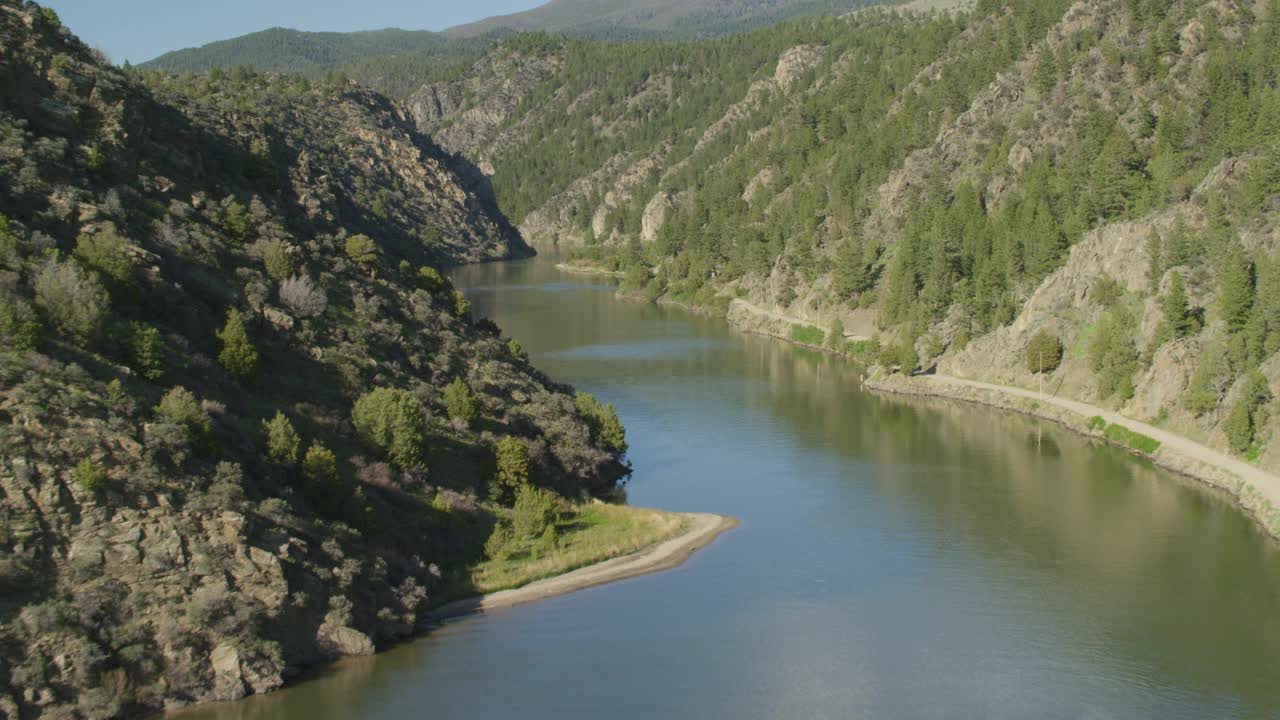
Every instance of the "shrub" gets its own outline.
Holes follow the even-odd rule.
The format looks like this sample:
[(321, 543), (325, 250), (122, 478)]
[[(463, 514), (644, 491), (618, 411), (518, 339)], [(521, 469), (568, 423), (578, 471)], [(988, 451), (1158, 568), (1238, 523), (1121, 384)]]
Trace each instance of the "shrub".
[(156, 413), (162, 420), (185, 427), (191, 436), (196, 437), (210, 433), (210, 420), (199, 402), (192, 393), (182, 386), (176, 386), (167, 392), (155, 408)]
[(495, 525), (492, 532), (484, 545), (485, 556), (492, 560), (504, 560), (510, 553), (515, 539), (511, 529), (506, 523), (499, 522)]
[(517, 539), (525, 540), (537, 538), (542, 535), (555, 520), (555, 503), (550, 493), (532, 486), (524, 486), (517, 494), (512, 513), (514, 534)]
[(790, 337), (793, 342), (800, 344), (818, 346), (822, 346), (825, 336), (821, 328), (805, 325), (792, 325), (790, 332)]
[(104, 486), (106, 477), (104, 470), (94, 461), (86, 456), (71, 470), (72, 478), (81, 489), (88, 493), (96, 493)]
[(107, 222), (98, 233), (92, 235), (86, 234), (79, 234), (73, 256), (84, 266), (99, 273), (117, 293), (127, 293), (132, 291), (136, 285), (134, 260), (128, 249), (129, 244), (119, 235), (114, 225)]
[(345, 499), (335, 454), (317, 441), (309, 447), (304, 457), (302, 468), (304, 477), (307, 482), (307, 492), (314, 502), (329, 511), (340, 507)]
[(612, 404), (602, 404), (590, 393), (580, 392), (575, 395), (575, 408), (589, 427), (592, 439), (607, 450), (617, 453), (625, 453), (628, 447), (625, 437), (625, 429), (620, 421)]
[(442, 238), (442, 233), (439, 227), (434, 224), (428, 224), (420, 233), (420, 240), (425, 248), (431, 249), (438, 245)]
[(302, 440), (286, 415), (279, 411), (271, 420), (264, 420), (262, 424), (267, 454), (270, 459), (278, 463), (289, 466), (295, 465), (298, 461), (301, 451)]
[(1112, 424), (1106, 427), (1104, 434), (1111, 441), (1121, 444), (1149, 455), (1155, 453), (1161, 445), (1159, 441), (1131, 430), (1119, 424)]
[(109, 306), (108, 296), (102, 286), (93, 275), (85, 272), (74, 262), (60, 262), (50, 258), (38, 271), (35, 280), (36, 303), (54, 327), (84, 344), (97, 337)]
[(446, 409), (450, 419), (465, 426), (470, 426), (478, 414), (478, 402), (476, 396), (466, 381), (459, 377), (454, 379), (444, 390), (444, 398)]
[(1272, 396), (1267, 381), (1262, 373), (1254, 371), (1246, 378), (1241, 396), (1234, 405), (1225, 422), (1223, 428), (1232, 449), (1238, 453), (1246, 453), (1253, 445), (1257, 429), (1265, 423), (1265, 409)]
[(238, 202), (231, 202), (224, 208), (222, 216), (222, 225), (225, 231), (235, 239), (243, 242), (248, 238), (252, 229), (251, 221), (246, 207)]
[(521, 344), (516, 339), (510, 339), (507, 344), (508, 350), (512, 356), (518, 359), (527, 359), (528, 357)]
[(58, 13), (52, 8), (46, 7), (42, 7), (36, 17), (44, 27), (50, 30), (57, 30), (61, 28), (62, 24)]
[(23, 352), (36, 349), (41, 341), (42, 328), (34, 309), (24, 301), (16, 297), (0, 299), (0, 346), (13, 351)]
[(367, 445), (384, 452), (393, 463), (404, 470), (418, 470), (424, 468), (423, 446), (425, 439), (425, 418), (418, 400), (407, 391), (390, 388), (379, 388), (357, 399), (352, 412), (353, 422), (360, 437)]
[(1092, 431), (1104, 430), (1107, 426), (1107, 421), (1101, 416), (1096, 415), (1090, 418), (1088, 427)]
[(466, 318), (470, 312), (471, 308), (471, 303), (461, 291), (453, 291), (454, 314), (459, 318)]
[(1025, 357), (1026, 366), (1029, 372), (1035, 373), (1054, 372), (1060, 365), (1063, 354), (1063, 347), (1057, 336), (1048, 330), (1041, 328), (1031, 339), (1026, 348)]
[(517, 495), (519, 491), (528, 485), (529, 479), (530, 454), (528, 446), (517, 438), (508, 436), (500, 439), (495, 446), (496, 472), (490, 488), (490, 496), (496, 502), (506, 504)]
[(434, 268), (427, 266), (422, 266), (418, 272), (423, 288), (429, 292), (434, 293), (444, 289), (448, 284), (444, 277)]
[(1233, 406), (1223, 425), (1223, 429), (1232, 450), (1238, 453), (1242, 453), (1248, 450), (1252, 444), (1255, 431), (1251, 412), (1247, 402), (1242, 399)]
[(1109, 309), (1115, 306), (1124, 294), (1124, 287), (1117, 281), (1109, 275), (1101, 274), (1095, 281), (1092, 288), (1092, 299), (1103, 308)]
[(345, 252), (351, 260), (361, 266), (372, 267), (378, 261), (378, 248), (375, 242), (367, 235), (359, 234), (347, 238), (345, 245)]
[(887, 361), (896, 372), (911, 375), (919, 365), (919, 358), (913, 342), (903, 341), (888, 352), (888, 358), (882, 358), (882, 363)]
[(307, 275), (299, 275), (281, 282), (278, 294), (283, 305), (295, 315), (301, 318), (308, 318), (317, 317), (324, 313), (327, 306), (327, 297), (323, 290), (316, 287)]
[(833, 350), (841, 351), (845, 343), (845, 330), (842, 320), (836, 319), (832, 324), (827, 335), (827, 346)]
[(143, 322), (133, 322), (130, 327), (130, 339), (129, 343), (134, 363), (142, 376), (152, 381), (157, 381), (165, 376), (165, 367), (164, 346), (158, 329)]
[(108, 408), (114, 412), (120, 412), (125, 409), (125, 405), (128, 399), (128, 395), (123, 385), (119, 379), (113, 379), (106, 387), (105, 397)]
[(0, 267), (8, 267), (16, 270), (20, 265), (21, 254), (19, 250), (19, 239), (13, 231), (8, 219), (4, 214), (0, 212)]
[(86, 154), (86, 167), (92, 173), (99, 176), (104, 175), (107, 169), (107, 159), (104, 153), (97, 147), (90, 147)]
[(280, 240), (271, 240), (262, 249), (264, 267), (268, 276), (278, 282), (284, 282), (294, 274), (294, 264), (286, 243)]
[(226, 324), (216, 335), (223, 345), (218, 357), (219, 363), (231, 374), (242, 379), (252, 376), (257, 367), (259, 356), (248, 336), (241, 313), (233, 308), (228, 311)]

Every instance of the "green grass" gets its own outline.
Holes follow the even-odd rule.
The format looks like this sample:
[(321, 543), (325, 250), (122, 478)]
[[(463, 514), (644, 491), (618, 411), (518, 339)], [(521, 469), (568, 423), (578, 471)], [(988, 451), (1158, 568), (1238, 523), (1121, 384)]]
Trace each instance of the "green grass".
[(679, 514), (607, 504), (588, 504), (573, 507), (572, 511), (562, 513), (556, 525), (559, 540), (554, 550), (538, 553), (534, 542), (527, 542), (503, 559), (487, 560), (474, 567), (471, 573), (471, 583), (475, 590), (484, 594), (522, 586), (534, 581), (558, 575), (606, 560), (630, 554), (677, 536), (688, 527), (688, 518)]
[(1104, 434), (1110, 440), (1149, 455), (1155, 453), (1161, 445), (1159, 441), (1131, 430), (1119, 424), (1112, 424), (1106, 427)]
[(845, 348), (846, 354), (857, 356), (866, 355), (872, 350), (873, 342), (869, 340), (846, 341)]
[(1103, 430), (1106, 428), (1107, 424), (1106, 420), (1100, 416), (1093, 416), (1089, 421), (1089, 430)]
[(793, 325), (791, 329), (790, 337), (793, 342), (821, 347), (824, 345), (825, 337), (824, 331), (820, 328), (807, 325)]

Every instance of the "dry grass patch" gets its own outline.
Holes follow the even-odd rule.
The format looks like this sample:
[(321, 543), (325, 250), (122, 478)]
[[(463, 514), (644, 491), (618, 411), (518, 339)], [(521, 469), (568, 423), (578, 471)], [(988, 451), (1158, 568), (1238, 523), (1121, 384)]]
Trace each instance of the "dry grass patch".
[(528, 543), (503, 558), (485, 561), (473, 568), (471, 578), (474, 589), (484, 594), (522, 586), (534, 581), (562, 574), (583, 567), (636, 552), (677, 536), (687, 529), (690, 519), (679, 514), (607, 504), (589, 504), (574, 507), (572, 512), (562, 514), (555, 524), (557, 541), (553, 548), (540, 548), (536, 541)]

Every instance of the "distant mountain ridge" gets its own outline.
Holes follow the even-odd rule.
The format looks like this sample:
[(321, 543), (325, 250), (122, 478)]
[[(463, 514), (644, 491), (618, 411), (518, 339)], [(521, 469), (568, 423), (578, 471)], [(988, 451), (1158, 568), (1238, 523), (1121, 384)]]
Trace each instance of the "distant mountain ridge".
[(196, 72), (247, 65), (261, 71), (297, 73), (314, 77), (337, 71), (387, 94), (404, 97), (423, 84), (459, 74), (495, 42), (516, 33), (542, 31), (600, 40), (691, 39), (715, 37), (756, 28), (800, 16), (844, 13), (885, 2), (881, 0), (564, 0), (555, 0), (526, 12), (489, 18), (440, 32), (391, 29), (350, 32), (309, 32), (277, 27), (201, 46), (169, 52), (140, 65), (146, 69), (173, 72)]
[(443, 33), (452, 37), (471, 37), (496, 30), (557, 32), (596, 39), (676, 38), (681, 39), (707, 38), (750, 29), (798, 16), (844, 13), (881, 3), (874, 0), (554, 0), (526, 12), (494, 17), (448, 29)]

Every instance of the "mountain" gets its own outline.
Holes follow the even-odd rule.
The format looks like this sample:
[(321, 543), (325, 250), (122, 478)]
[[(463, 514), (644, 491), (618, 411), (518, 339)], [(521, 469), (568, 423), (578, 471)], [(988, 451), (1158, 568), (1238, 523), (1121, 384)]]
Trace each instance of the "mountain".
[(494, 42), (511, 33), (503, 31), (456, 38), (433, 32), (391, 29), (350, 33), (306, 32), (282, 28), (267, 30), (194, 48), (173, 51), (142, 64), (144, 69), (175, 73), (205, 72), (213, 68), (251, 67), (258, 71), (300, 74), (315, 80), (329, 74), (340, 73), (357, 80), (362, 84), (393, 96), (403, 96), (425, 81), (451, 77), (473, 62)]
[(550, 32), (595, 39), (685, 38), (714, 37), (775, 23), (793, 17), (847, 13), (876, 3), (869, 0), (553, 0), (526, 12), (490, 18), (446, 30), (445, 34), (454, 37), (471, 37), (502, 30), (521, 32)]
[(496, 466), (539, 499), (544, 487), (571, 499), (613, 495), (621, 475), (622, 430), (610, 409), (545, 378), (491, 322), (469, 320), (468, 303), (438, 272), (444, 264), (527, 255), (528, 249), (484, 194), (460, 175), (473, 171), (435, 146), (394, 102), (356, 86), (244, 71), (195, 77), (142, 76), (107, 66), (41, 6), (0, 1), (0, 717), (107, 718), (272, 690), (315, 661), (359, 653), (414, 632), (427, 609), (465, 585), (503, 511), (493, 491)]
[(406, 101), (420, 126), (447, 149), (465, 155), (489, 175), (500, 206), (535, 244), (575, 247), (575, 262), (626, 274), (629, 291), (658, 301), (690, 304), (725, 315), (742, 327), (836, 350), (889, 367), (930, 369), (1027, 387), (1038, 384), (1030, 346), (1048, 348), (1046, 388), (1155, 422), (1273, 469), (1280, 467), (1274, 397), (1280, 389), (1280, 89), (1280, 3), (1206, 0), (984, 1), (957, 15), (907, 14), (872, 9), (850, 17), (804, 20), (702, 42), (605, 44), (531, 34), (497, 45), (459, 78), (427, 84)]
[(204, 72), (214, 68), (228, 69), (246, 64), (259, 71), (297, 73), (316, 79), (332, 73), (342, 74), (378, 91), (397, 98), (405, 97), (424, 83), (458, 76), (494, 43), (513, 34), (528, 31), (560, 33), (591, 39), (693, 38), (722, 36), (800, 16), (844, 13), (878, 3), (882, 0), (715, 0), (646, 0), (640, 3), (617, 0), (557, 0), (527, 12), (491, 18), (438, 33), (392, 29), (349, 33), (311, 32), (275, 28), (199, 47), (173, 51), (140, 65), (144, 69), (179, 73)]

